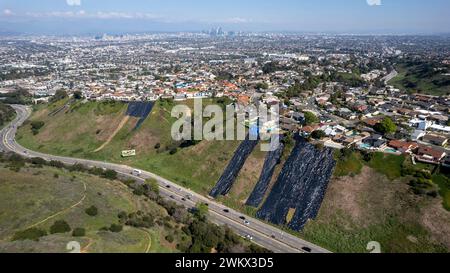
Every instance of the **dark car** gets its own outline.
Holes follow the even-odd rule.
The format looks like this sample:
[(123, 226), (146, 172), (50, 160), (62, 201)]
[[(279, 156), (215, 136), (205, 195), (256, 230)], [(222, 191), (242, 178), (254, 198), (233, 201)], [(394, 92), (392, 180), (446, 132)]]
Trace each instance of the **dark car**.
[(170, 188), (171, 186), (170, 185), (166, 185), (166, 188)]
[(243, 216), (238, 217), (242, 220), (246, 220), (247, 219)]
[(310, 252), (309, 253), (312, 251), (311, 248), (307, 247), (302, 247), (302, 250), (306, 252)]
[(222, 210), (226, 213), (229, 213), (229, 210), (227, 209)]

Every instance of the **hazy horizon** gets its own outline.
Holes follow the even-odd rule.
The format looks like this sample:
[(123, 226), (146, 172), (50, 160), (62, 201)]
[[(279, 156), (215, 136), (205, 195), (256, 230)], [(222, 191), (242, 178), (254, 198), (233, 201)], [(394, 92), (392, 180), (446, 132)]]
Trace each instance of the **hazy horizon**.
[(235, 0), (223, 1), (214, 1), (198, 0), (194, 1), (168, 0), (133, 0), (124, 2), (119, 0), (42, 0), (38, 1), (24, 0), (0, 0), (0, 33), (68, 35), (96, 34), (105, 33), (117, 34), (124, 33), (201, 31), (220, 26), (226, 31), (315, 33), (390, 34), (450, 34), (450, 18), (446, 13), (450, 8), (450, 2), (445, 0), (422, 1), (418, 0), (348, 0), (343, 1), (323, 0), (301, 0), (259, 1), (255, 0), (239, 1)]

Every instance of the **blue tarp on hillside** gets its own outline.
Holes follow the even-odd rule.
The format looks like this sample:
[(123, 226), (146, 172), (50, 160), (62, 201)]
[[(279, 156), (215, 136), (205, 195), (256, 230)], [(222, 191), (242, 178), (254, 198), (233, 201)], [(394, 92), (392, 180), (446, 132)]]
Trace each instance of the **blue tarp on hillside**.
[(153, 102), (131, 102), (128, 104), (128, 108), (126, 114), (126, 115), (134, 117), (140, 118), (134, 129), (135, 130), (139, 128), (149, 115), (151, 112), (153, 108), (154, 104)]

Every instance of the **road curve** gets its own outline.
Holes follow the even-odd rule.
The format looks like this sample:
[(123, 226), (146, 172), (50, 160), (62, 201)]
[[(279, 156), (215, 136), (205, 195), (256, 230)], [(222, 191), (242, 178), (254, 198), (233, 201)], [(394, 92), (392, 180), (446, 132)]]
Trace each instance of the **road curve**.
[[(202, 202), (208, 204), (210, 220), (219, 225), (227, 225), (240, 235), (245, 236), (250, 235), (254, 243), (258, 244), (277, 253), (330, 253), (325, 249), (287, 233), (282, 231), (276, 227), (242, 214), (215, 201), (198, 194), (175, 183), (149, 172), (141, 170), (139, 177), (133, 175), (135, 169), (128, 166), (97, 161), (57, 156), (42, 153), (29, 150), (18, 144), (15, 140), (17, 128), (25, 122), (31, 114), (31, 110), (27, 107), (20, 105), (11, 105), (16, 110), (17, 115), (13, 122), (0, 131), (0, 136), (2, 140), (0, 146), (0, 150), (10, 152), (14, 152), (22, 156), (30, 158), (36, 157), (40, 157), (48, 161), (53, 160), (60, 161), (68, 165), (81, 164), (91, 167), (96, 167), (115, 170), (119, 174), (137, 179), (145, 180), (150, 178), (158, 181), (161, 191), (161, 195), (166, 198), (170, 199), (188, 208), (194, 207), (197, 203)], [(243, 216), (248, 223), (244, 223)]]

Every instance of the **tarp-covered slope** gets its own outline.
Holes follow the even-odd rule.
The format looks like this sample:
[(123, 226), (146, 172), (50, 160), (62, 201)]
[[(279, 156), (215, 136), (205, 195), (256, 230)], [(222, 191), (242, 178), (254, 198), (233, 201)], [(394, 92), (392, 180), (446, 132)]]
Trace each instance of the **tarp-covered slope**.
[[(290, 156), (286, 162), (275, 184), (263, 206), (257, 213), (257, 217), (271, 222), (275, 224), (286, 225), (294, 230), (301, 230), (309, 219), (314, 219), (317, 215), (324, 197), (327, 187), (335, 166), (335, 161), (333, 157), (333, 151), (327, 147), (320, 151), (313, 145), (300, 138), (297, 142)], [(287, 217), (289, 210), (295, 210), (291, 220), (287, 224)]]

